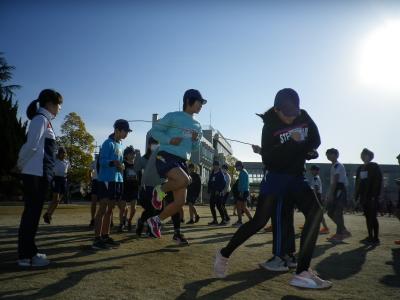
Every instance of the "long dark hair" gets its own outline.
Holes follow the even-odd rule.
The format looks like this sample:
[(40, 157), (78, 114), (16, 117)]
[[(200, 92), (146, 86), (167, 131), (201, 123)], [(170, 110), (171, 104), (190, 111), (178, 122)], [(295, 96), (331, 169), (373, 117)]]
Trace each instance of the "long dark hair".
[(26, 114), (29, 120), (33, 120), (31, 119), (36, 115), (38, 108), (37, 103), (38, 105), (38, 102), (40, 107), (44, 107), (48, 102), (50, 102), (54, 104), (61, 104), (63, 103), (63, 99), (61, 95), (61, 94), (54, 90), (50, 89), (45, 89), (40, 92), (38, 99), (35, 100), (30, 103), (27, 109)]

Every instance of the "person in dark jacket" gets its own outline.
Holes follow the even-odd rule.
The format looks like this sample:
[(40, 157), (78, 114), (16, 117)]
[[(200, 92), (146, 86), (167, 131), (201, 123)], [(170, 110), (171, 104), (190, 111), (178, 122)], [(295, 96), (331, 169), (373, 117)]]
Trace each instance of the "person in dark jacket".
[(220, 224), (225, 226), (226, 222), (224, 217), (224, 213), (221, 206), (222, 202), (223, 193), (226, 183), (224, 175), (220, 169), (220, 165), (218, 161), (214, 161), (213, 165), (213, 169), (209, 177), (208, 186), (208, 192), (210, 195), (210, 202), (209, 204), (213, 219), (208, 225), (219, 225), (217, 218), (215, 207), (217, 207), (220, 214), (222, 220)]
[(319, 225), (322, 219), (323, 211), (321, 206), (304, 177), (304, 161), (318, 157), (316, 150), (320, 144), (320, 138), (317, 126), (305, 110), (301, 110), (299, 106), (299, 95), (292, 89), (283, 89), (278, 92), (275, 98), (274, 106), (263, 115), (264, 125), (262, 133), (262, 139), (261, 154), (266, 173), (260, 186), (260, 198), (253, 219), (249, 221), (239, 228), (230, 241), (227, 246), (218, 251), (215, 259), (214, 268), (215, 275), (220, 278), (225, 277), (229, 258), (233, 251), (258, 231), (264, 227), (271, 216), (275, 204), (279, 199), (292, 202), (305, 214), (305, 223), (301, 235), (300, 248), (296, 272), (289, 284), (293, 286), (312, 289), (322, 289), (331, 287), (332, 283), (322, 279), (309, 267), (319, 232)]
[(187, 202), (189, 206), (189, 210), (190, 220), (186, 223), (189, 224), (193, 224), (199, 222), (200, 218), (200, 217), (195, 207), (195, 204), (200, 195), (201, 187), (201, 179), (198, 173), (196, 173), (195, 166), (193, 163), (189, 164), (189, 171), (191, 179), (191, 183), (188, 187), (187, 194)]
[(378, 245), (380, 243), (379, 238), (379, 223), (377, 218), (377, 214), (379, 202), (379, 198), (382, 186), (382, 174), (379, 165), (373, 162), (374, 154), (373, 152), (365, 148), (361, 153), (361, 159), (364, 164), (358, 167), (356, 174), (355, 201), (359, 201), (363, 208), (364, 216), (365, 214), (368, 233), (368, 237), (362, 240), (361, 242), (374, 245)]

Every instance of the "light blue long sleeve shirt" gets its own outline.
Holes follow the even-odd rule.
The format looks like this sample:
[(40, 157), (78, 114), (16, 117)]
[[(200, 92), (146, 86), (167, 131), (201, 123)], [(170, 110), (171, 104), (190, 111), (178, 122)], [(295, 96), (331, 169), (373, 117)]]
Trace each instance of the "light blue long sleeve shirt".
[(239, 176), (238, 191), (242, 193), (244, 192), (248, 192), (249, 190), (249, 176), (247, 170), (243, 169), (240, 172)]
[[(202, 135), (202, 129), (200, 123), (194, 119), (192, 115), (182, 111), (175, 111), (167, 114), (161, 119), (154, 124), (151, 130), (151, 136), (160, 143), (159, 151), (164, 151), (182, 158), (186, 160), (190, 159), (192, 151), (198, 149)], [(177, 137), (181, 137), (183, 141), (178, 145), (171, 145), (170, 143), (171, 139)], [(197, 132), (198, 136), (196, 141), (192, 141), (192, 132)]]

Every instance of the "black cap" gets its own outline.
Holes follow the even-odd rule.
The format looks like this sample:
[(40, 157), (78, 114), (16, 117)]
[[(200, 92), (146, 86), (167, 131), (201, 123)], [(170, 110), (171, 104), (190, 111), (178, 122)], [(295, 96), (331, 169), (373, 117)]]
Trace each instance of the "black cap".
[(277, 110), (281, 111), (285, 116), (291, 117), (295, 117), (300, 115), (300, 100), (298, 95), (296, 91), (290, 88), (286, 88), (279, 91), (278, 92), (275, 97), (274, 106)]
[(194, 89), (189, 89), (184, 93), (183, 100), (184, 103), (190, 99), (195, 100), (201, 101), (203, 105), (207, 103), (207, 100), (203, 98), (201, 94), (198, 90)]
[(124, 130), (124, 131), (128, 132), (132, 132), (132, 131), (129, 126), (129, 122), (127, 120), (121, 119), (119, 119), (115, 121), (114, 125), (114, 129)]

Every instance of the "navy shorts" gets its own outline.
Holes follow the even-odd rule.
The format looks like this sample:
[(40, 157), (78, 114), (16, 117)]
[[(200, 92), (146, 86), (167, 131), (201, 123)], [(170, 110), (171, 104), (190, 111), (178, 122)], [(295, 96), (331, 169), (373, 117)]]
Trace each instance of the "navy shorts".
[(167, 178), (166, 174), (171, 170), (175, 168), (180, 168), (184, 170), (187, 175), (189, 175), (189, 173), (187, 167), (186, 160), (182, 158), (164, 151), (160, 151), (157, 155), (156, 164), (156, 166), (158, 173), (161, 178)]
[(197, 200), (198, 197), (191, 195), (188, 194), (186, 200), (187, 203), (195, 204)]
[(53, 179), (53, 192), (56, 193), (61, 194), (65, 194), (67, 189), (67, 179), (66, 177), (56, 176)]
[(98, 184), (98, 197), (100, 200), (106, 198), (112, 201), (117, 201), (122, 200), (123, 190), (123, 183), (121, 182), (105, 182), (99, 181)]
[(139, 193), (137, 190), (127, 191), (124, 188), (123, 199), (124, 201), (129, 202), (136, 201), (138, 199)]
[(98, 181), (95, 179), (93, 179), (91, 183), (91, 194), (93, 195), (97, 195), (98, 193)]
[(260, 196), (264, 197), (273, 196), (280, 198), (284, 198), (287, 194), (301, 192), (305, 190), (312, 191), (305, 177), (292, 175), (287, 174), (273, 173), (267, 171), (260, 185)]
[(244, 194), (243, 195), (238, 197), (237, 200), (238, 201), (243, 202), (247, 202), (249, 199), (249, 192), (247, 191), (242, 193)]

